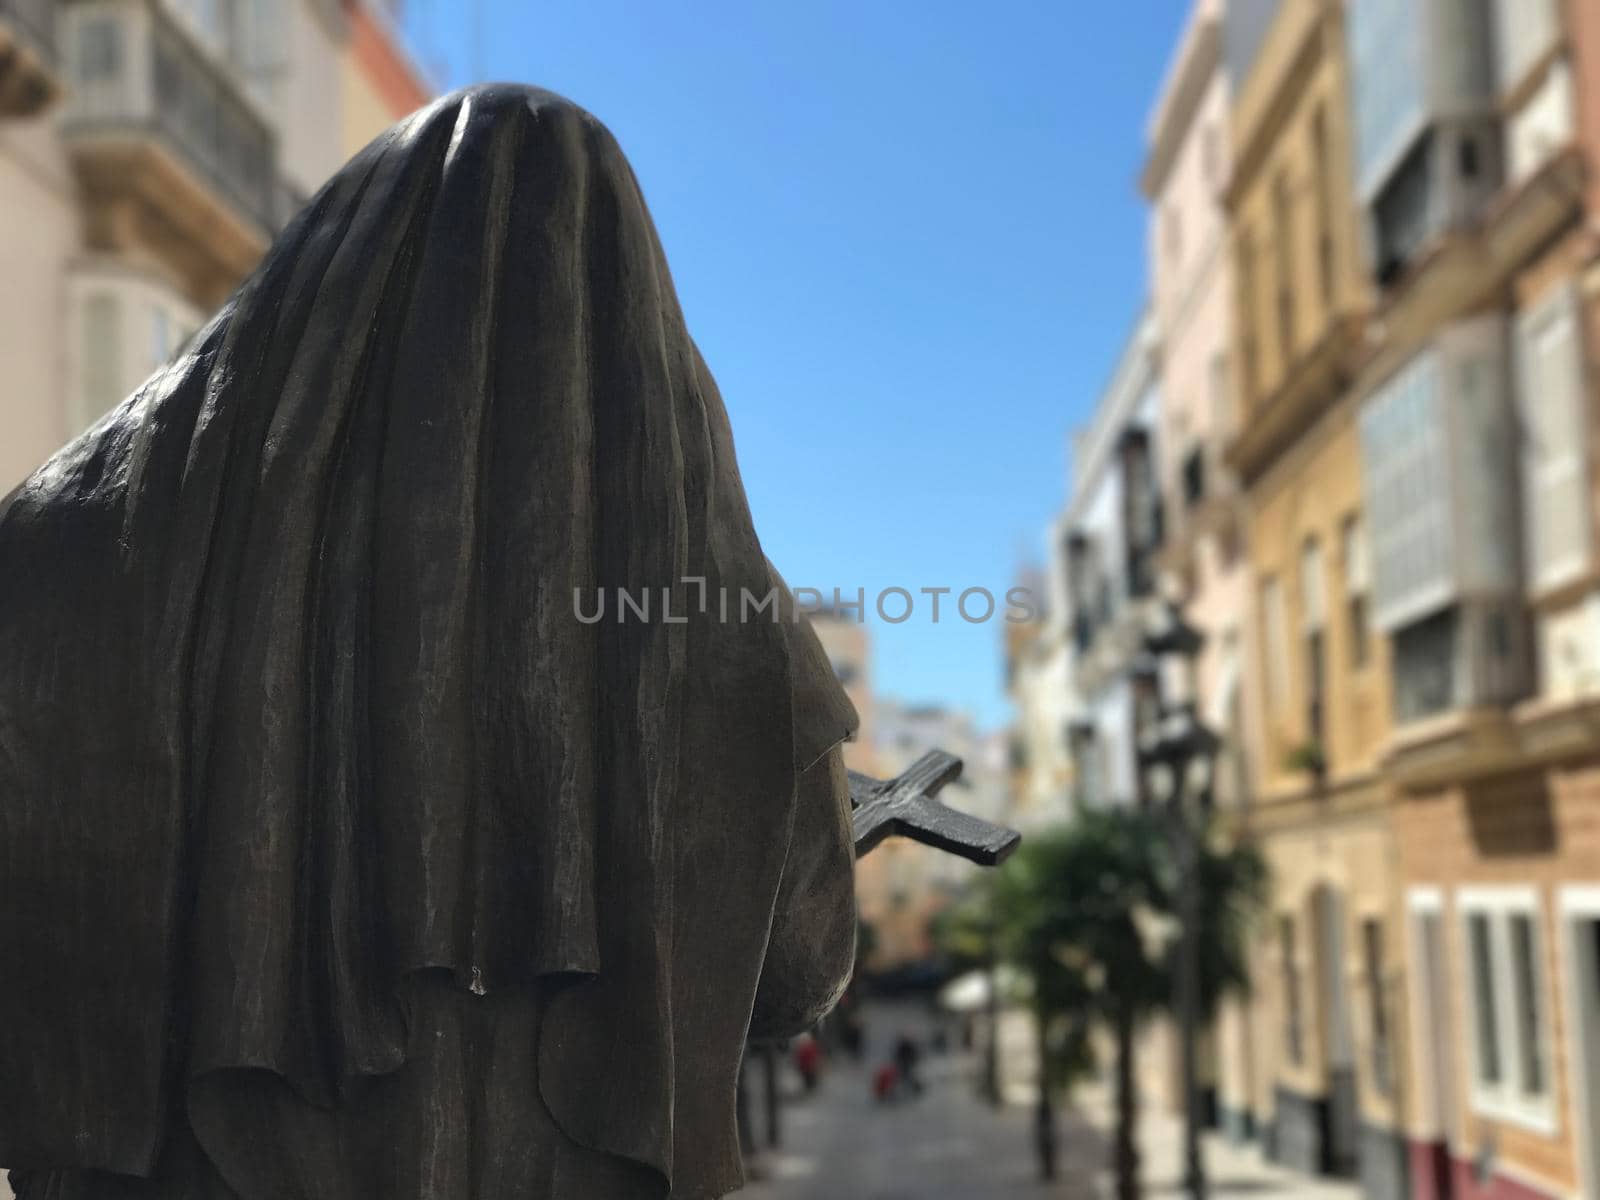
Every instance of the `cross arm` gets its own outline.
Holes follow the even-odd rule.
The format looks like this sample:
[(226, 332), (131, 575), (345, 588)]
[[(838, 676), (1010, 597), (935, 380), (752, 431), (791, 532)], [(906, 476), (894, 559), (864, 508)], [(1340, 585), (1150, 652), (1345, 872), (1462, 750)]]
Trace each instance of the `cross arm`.
[(929, 751), (898, 777), (882, 781), (852, 770), (848, 776), (854, 814), (853, 823), (856, 854), (859, 859), (889, 836), (903, 836), (988, 867), (1004, 861), (1021, 841), (1018, 832), (952, 808), (935, 798), (940, 789), (960, 776), (964, 762), (944, 751)]

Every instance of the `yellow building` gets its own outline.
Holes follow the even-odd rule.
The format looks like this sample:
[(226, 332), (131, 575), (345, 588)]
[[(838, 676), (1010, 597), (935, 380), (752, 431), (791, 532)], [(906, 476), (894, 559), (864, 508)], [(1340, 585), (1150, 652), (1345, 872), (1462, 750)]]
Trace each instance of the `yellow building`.
[(1254, 997), (1242, 1019), (1250, 1031), (1251, 1054), (1223, 1062), (1223, 1108), (1246, 1106), (1242, 1126), (1258, 1128), (1269, 1155), (1302, 1171), (1362, 1176), (1372, 1194), (1388, 1194), (1374, 1176), (1403, 1173), (1404, 1146), (1396, 1104), (1400, 1039), (1392, 995), (1399, 910), (1393, 843), (1379, 766), (1389, 726), (1387, 650), (1371, 631), (1359, 429), (1352, 385), (1363, 356), (1366, 289), (1350, 174), (1351, 136), (1343, 5), (1339, 0), (1286, 0), (1278, 6), (1230, 6), (1227, 42), (1234, 87), (1231, 115), (1232, 175), (1227, 191), (1235, 301), (1232, 339), (1236, 412), (1226, 457), (1243, 488), (1251, 600), (1247, 702), (1253, 798), (1239, 822), (1258, 840), (1274, 874), (1269, 926), (1258, 940)]

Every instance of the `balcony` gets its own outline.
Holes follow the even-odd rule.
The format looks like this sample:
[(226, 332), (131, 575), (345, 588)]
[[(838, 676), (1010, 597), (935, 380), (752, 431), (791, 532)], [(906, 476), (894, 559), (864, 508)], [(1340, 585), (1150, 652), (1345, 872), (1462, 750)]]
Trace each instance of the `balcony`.
[(1385, 775), (1400, 793), (1421, 793), (1534, 770), (1591, 755), (1600, 730), (1600, 702), (1590, 697), (1556, 702), (1535, 699), (1511, 706), (1459, 710), (1394, 733), (1384, 758)]
[(61, 129), (89, 207), (88, 234), (93, 250), (150, 252), (184, 278), (198, 299), (217, 302), (253, 267), (290, 213), (291, 199), (279, 180), (275, 133), (225, 69), (156, 6), (132, 0), (93, 0), (64, 8), (60, 33), (72, 88)]
[(1224, 461), (1246, 487), (1260, 477), (1276, 456), (1344, 393), (1366, 353), (1364, 317), (1351, 311), (1332, 317), (1314, 344), (1300, 353), (1283, 374), (1281, 382), (1264, 395), (1246, 396), (1240, 430), (1225, 449)]
[[(1380, 319), (1384, 344), (1391, 354), (1408, 353), (1434, 329), (1495, 301), (1518, 270), (1564, 230), (1575, 226), (1583, 213), (1584, 164), (1580, 151), (1570, 146), (1555, 153), (1527, 177), (1497, 194), (1472, 226), (1446, 232), (1426, 245), (1387, 290), (1375, 315)], [(1374, 357), (1373, 369), (1382, 372), (1392, 368), (1382, 355)]]
[(57, 70), (55, 23), (55, 0), (0, 0), (0, 118), (24, 118), (37, 115), (59, 96), (62, 89)]
[(1225, 545), (1233, 545), (1240, 532), (1240, 491), (1237, 480), (1223, 456), (1223, 444), (1219, 438), (1209, 438), (1191, 446), (1183, 458), (1175, 478), (1170, 481), (1163, 507), (1163, 539), (1158, 561), (1161, 568), (1185, 579), (1192, 573), (1197, 546), (1202, 539), (1212, 538)]

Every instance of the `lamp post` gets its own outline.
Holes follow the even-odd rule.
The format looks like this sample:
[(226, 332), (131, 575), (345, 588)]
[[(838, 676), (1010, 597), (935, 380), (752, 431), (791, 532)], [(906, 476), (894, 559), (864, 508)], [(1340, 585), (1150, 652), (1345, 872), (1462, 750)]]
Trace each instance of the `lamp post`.
[[(1135, 669), (1144, 677), (1158, 673), (1161, 661), (1180, 660), (1187, 676), (1185, 701), (1173, 704), (1157, 704), (1154, 716), (1138, 731), (1138, 760), (1146, 794), (1165, 803), (1177, 857), (1179, 938), (1177, 949), (1175, 997), (1179, 1028), (1184, 1112), (1185, 1189), (1191, 1200), (1206, 1200), (1207, 1186), (1200, 1140), (1202, 1120), (1197, 1055), (1198, 1028), (1201, 1008), (1200, 923), (1203, 919), (1198, 868), (1202, 818), (1211, 801), (1211, 773), (1220, 743), (1216, 735), (1199, 720), (1194, 703), (1194, 665), (1204, 640), (1202, 633), (1185, 622), (1177, 607), (1167, 604), (1164, 625), (1150, 631), (1144, 639), (1145, 662)], [(1202, 811), (1198, 817), (1190, 812), (1191, 797)]]

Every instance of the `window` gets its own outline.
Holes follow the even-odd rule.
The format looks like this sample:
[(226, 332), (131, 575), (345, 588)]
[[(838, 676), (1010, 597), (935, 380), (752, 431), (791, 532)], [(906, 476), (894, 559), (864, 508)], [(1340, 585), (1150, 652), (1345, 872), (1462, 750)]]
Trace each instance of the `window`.
[(1431, 347), (1403, 366), (1367, 400), (1359, 420), (1365, 515), (1371, 517), (1371, 590), (1377, 627), (1389, 630), (1434, 612), (1451, 597), (1456, 563), (1454, 528), (1457, 516), (1452, 500), (1458, 489), (1452, 483), (1450, 402), (1454, 402), (1440, 351)]
[(1326, 591), (1320, 542), (1314, 535), (1303, 543), (1301, 558), (1301, 590), (1302, 626), (1306, 666), (1306, 733), (1309, 742), (1321, 747), (1324, 733), (1325, 699), (1325, 670), (1324, 639)]
[(1341, 530), (1341, 556), (1346, 598), (1346, 633), (1350, 667), (1358, 670), (1367, 665), (1370, 655), (1370, 640), (1368, 596), (1370, 574), (1364, 532), (1359, 515), (1353, 514), (1345, 518)]
[(1565, 287), (1518, 317), (1515, 337), (1517, 401), (1523, 436), (1523, 486), (1529, 573), (1535, 589), (1543, 590), (1562, 584), (1586, 568), (1588, 557), (1588, 493), (1585, 466), (1586, 422), (1582, 357), (1574, 293)]
[(1533, 888), (1463, 888), (1459, 895), (1467, 953), (1473, 1037), (1472, 1105), (1481, 1113), (1548, 1133), (1553, 1131), (1555, 1114), (1549, 1066), (1549, 1033), (1538, 894)]
[(1488, 915), (1476, 913), (1468, 917), (1468, 929), (1475, 1021), (1477, 1078), (1484, 1086), (1497, 1087), (1502, 1080), (1499, 1022), (1496, 1010), (1497, 990), (1494, 979), (1490, 924)]
[(1148, 430), (1131, 426), (1123, 432), (1119, 445), (1122, 469), (1125, 574), (1129, 595), (1144, 596), (1151, 592), (1155, 584), (1154, 554), (1162, 537), (1159, 482), (1155, 473), (1153, 442)]
[(1333, 301), (1334, 271), (1332, 225), (1332, 213), (1336, 202), (1330, 198), (1330, 190), (1333, 186), (1331, 161), (1325, 111), (1319, 106), (1313, 115), (1311, 129), (1312, 150), (1314, 171), (1314, 205), (1316, 228), (1319, 293), (1325, 307), (1331, 307)]
[(1547, 1090), (1542, 1029), (1541, 1000), (1539, 986), (1538, 943), (1532, 916), (1526, 913), (1514, 913), (1508, 918), (1511, 937), (1512, 989), (1515, 1018), (1518, 1026), (1516, 1042), (1520, 1056), (1520, 1074), (1523, 1094), (1537, 1097)]
[(1241, 227), (1237, 235), (1236, 250), (1240, 340), (1240, 364), (1243, 399), (1247, 405), (1256, 401), (1260, 384), (1257, 340), (1255, 332), (1257, 315), (1256, 306), (1256, 250), (1248, 227)]
[(1392, 1087), (1391, 1039), (1385, 979), (1383, 926), (1379, 919), (1366, 919), (1362, 925), (1363, 955), (1369, 1011), (1370, 1054), (1374, 1084), (1378, 1091), (1388, 1095)]
[(1208, 122), (1203, 128), (1201, 134), (1201, 164), (1202, 176), (1208, 193), (1214, 194), (1220, 190), (1222, 182), (1221, 148), (1218, 130), (1214, 122)]
[(1277, 577), (1269, 577), (1261, 584), (1261, 599), (1263, 654), (1266, 672), (1267, 696), (1271, 705), (1276, 708), (1286, 701), (1288, 694), (1287, 656), (1288, 650), (1286, 619), (1281, 585)]
[(1301, 558), (1301, 597), (1304, 628), (1308, 633), (1321, 630), (1325, 622), (1325, 599), (1326, 593), (1321, 551), (1319, 539), (1311, 535), (1303, 542)]
[(1295, 321), (1293, 287), (1293, 242), (1294, 236), (1290, 186), (1286, 172), (1281, 170), (1274, 180), (1272, 189), (1273, 227), (1276, 255), (1277, 317), (1282, 369), (1286, 372), (1294, 357), (1295, 339)]
[(1459, 680), (1456, 664), (1460, 617), (1459, 607), (1453, 606), (1396, 630), (1392, 638), (1394, 715), (1397, 723), (1404, 724), (1447, 711), (1456, 706)]
[(80, 428), (91, 424), (115, 405), (121, 397), (123, 389), (119, 307), (115, 297), (106, 293), (95, 293), (85, 299), (83, 307), (83, 365)]
[(104, 17), (86, 21), (79, 27), (78, 42), (78, 70), (79, 82), (88, 84), (120, 78), (122, 66), (121, 26), (115, 18)]
[(1190, 508), (1196, 505), (1205, 497), (1205, 459), (1203, 446), (1195, 445), (1185, 455), (1182, 466), (1182, 492), (1185, 505)]
[(1279, 917), (1279, 936), (1282, 976), (1285, 1049), (1291, 1063), (1298, 1065), (1304, 1061), (1304, 1037), (1300, 971), (1297, 953), (1295, 923), (1293, 917), (1285, 915)]
[(1101, 618), (1099, 598), (1103, 577), (1095, 544), (1086, 534), (1074, 531), (1066, 534), (1064, 559), (1066, 574), (1066, 585), (1074, 645), (1080, 652), (1087, 650), (1093, 640), (1096, 628)]
[(1358, 191), (1366, 195), (1387, 173), (1428, 115), (1430, 85), (1429, 54), (1434, 7), (1409, 0), (1348, 0), (1345, 6), (1350, 85), (1353, 155)]

